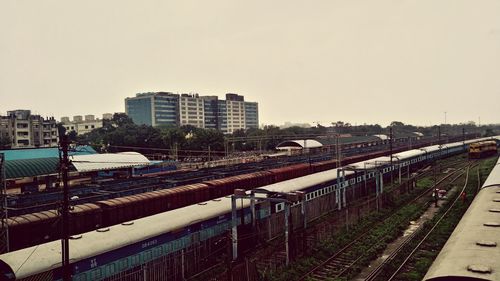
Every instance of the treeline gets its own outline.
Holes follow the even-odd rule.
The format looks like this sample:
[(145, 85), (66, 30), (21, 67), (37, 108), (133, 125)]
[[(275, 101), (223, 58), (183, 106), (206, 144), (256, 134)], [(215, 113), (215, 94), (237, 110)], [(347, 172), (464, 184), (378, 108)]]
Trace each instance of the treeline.
[(73, 131), (69, 133), (70, 139), (78, 143), (91, 145), (99, 151), (115, 152), (135, 150), (145, 154), (160, 153), (182, 157), (191, 157), (200, 154), (205, 154), (210, 150), (214, 157), (222, 157), (226, 152), (249, 151), (272, 151), (281, 141), (295, 138), (316, 138), (320, 136), (326, 137), (338, 134), (345, 136), (370, 136), (378, 134), (388, 134), (391, 127), (395, 137), (402, 137), (415, 136), (415, 132), (421, 133), (425, 136), (450, 135), (461, 135), (463, 131), (467, 133), (474, 133), (484, 135), (495, 135), (500, 134), (500, 125), (487, 125), (479, 127), (472, 123), (453, 125), (449, 124), (438, 126), (424, 127), (409, 125), (398, 121), (392, 122), (390, 126), (384, 127), (377, 124), (373, 125), (364, 124), (355, 126), (340, 121), (333, 123), (331, 127), (320, 126), (307, 128), (299, 127), (280, 128), (276, 126), (270, 125), (257, 129), (238, 130), (231, 134), (225, 136), (221, 131), (210, 129), (202, 129), (191, 126), (173, 127), (155, 127), (144, 125), (136, 125), (126, 114), (115, 114), (112, 120), (104, 120), (103, 127), (81, 136), (77, 136)]

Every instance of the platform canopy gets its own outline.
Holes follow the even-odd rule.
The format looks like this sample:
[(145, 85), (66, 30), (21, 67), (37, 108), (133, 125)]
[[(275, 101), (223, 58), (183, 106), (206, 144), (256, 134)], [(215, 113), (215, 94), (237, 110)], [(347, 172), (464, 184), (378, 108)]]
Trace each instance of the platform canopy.
[[(7, 179), (17, 179), (27, 177), (35, 177), (42, 176), (57, 175), (59, 171), (59, 150), (56, 146), (51, 148), (34, 148), (20, 149), (0, 150), (0, 154), (3, 154), (5, 158), (5, 175)], [(70, 148), (69, 155), (82, 155), (95, 154), (97, 153), (91, 146), (79, 146)]]
[(379, 138), (381, 140), (387, 140), (390, 138), (386, 135), (382, 134), (378, 134), (376, 135), (372, 135), (375, 137)]
[[(60, 152), (58, 147), (52, 147), (48, 148), (30, 148), (18, 149), (0, 150), (0, 153), (3, 153), (6, 161), (15, 160), (23, 160), (27, 159), (32, 160), (32, 159), (51, 158), (59, 158)], [(83, 145), (85, 146), (80, 146), (72, 147), (69, 152), (69, 155), (81, 155), (96, 154), (97, 152), (90, 146)]]
[(288, 150), (301, 149), (308, 148), (306, 149), (313, 148), (318, 148), (323, 146), (321, 143), (316, 140), (311, 139), (307, 139), (305, 140), (293, 140), (285, 141), (281, 143), (276, 146), (276, 149), (281, 150)]
[(83, 155), (77, 155), (69, 157), (72, 164), (78, 172), (86, 172), (118, 169), (127, 168), (138, 166), (144, 166), (152, 164), (145, 156), (139, 153), (135, 152), (123, 152), (121, 153), (107, 153), (103, 154)]

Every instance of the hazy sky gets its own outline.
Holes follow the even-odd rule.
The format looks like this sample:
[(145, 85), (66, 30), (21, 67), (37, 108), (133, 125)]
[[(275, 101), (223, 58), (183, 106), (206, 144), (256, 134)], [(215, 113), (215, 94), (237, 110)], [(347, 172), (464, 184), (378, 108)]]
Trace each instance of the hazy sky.
[(481, 119), (481, 123), (500, 123), (500, 1), (476, 0), (350, 0), (302, 1), (280, 0), (263, 1), (115, 0), (56, 1), (52, 0), (0, 0), (0, 115), (11, 109), (30, 109), (42, 115), (66, 116), (124, 111), (124, 98), (139, 92), (156, 91), (191, 92), (222, 97), (227, 91), (243, 94), (247, 100), (260, 102), (260, 123), (281, 124), (286, 121), (312, 123), (318, 121), (324, 124), (338, 120), (354, 123), (380, 123), (385, 125), (393, 120), (426, 125), (444, 122), (444, 111), (448, 112), (448, 124)]

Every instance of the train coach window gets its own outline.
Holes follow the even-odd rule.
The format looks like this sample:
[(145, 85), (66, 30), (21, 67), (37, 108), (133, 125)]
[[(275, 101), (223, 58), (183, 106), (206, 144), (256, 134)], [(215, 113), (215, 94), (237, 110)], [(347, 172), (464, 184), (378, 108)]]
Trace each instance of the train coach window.
[(85, 281), (87, 280), (86, 275), (86, 273), (82, 273), (80, 274), (79, 274), (73, 277), (73, 280), (78, 281)]
[(140, 264), (141, 262), (140, 254), (136, 254), (136, 255), (130, 257), (131, 262), (130, 263), (131, 266), (136, 266)]
[(144, 252), (144, 262), (147, 262), (153, 259), (153, 255), (152, 250), (147, 250), (149, 251)]
[(90, 272), (90, 279), (92, 280), (96, 280), (102, 278), (102, 269), (100, 268), (98, 268)]
[(172, 242), (165, 244), (164, 247), (165, 253), (167, 253), (167, 254), (172, 252), (173, 251), (172, 246)]
[(122, 271), (127, 269), (128, 267), (128, 260), (129, 259), (125, 258), (123, 259), (122, 259), (118, 262), (119, 266), (119, 270), (123, 270)]
[(113, 275), (117, 272), (116, 271), (115, 263), (112, 263), (105, 266), (105, 276), (108, 277)]
[(158, 257), (162, 256), (163, 252), (163, 250), (162, 246), (157, 246), (159, 247), (156, 247), (153, 249), (154, 253), (153, 252), (154, 256), (154, 257)]

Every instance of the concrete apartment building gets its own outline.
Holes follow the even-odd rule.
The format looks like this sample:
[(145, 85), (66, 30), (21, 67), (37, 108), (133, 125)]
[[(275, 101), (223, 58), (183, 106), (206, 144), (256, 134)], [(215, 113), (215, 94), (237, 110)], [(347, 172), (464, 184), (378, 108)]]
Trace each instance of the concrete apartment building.
[(168, 92), (159, 92), (157, 93), (149, 93), (137, 94), (136, 97), (125, 98), (125, 106), (127, 115), (137, 124), (144, 124), (154, 126), (168, 125), (169, 126), (177, 126), (190, 125), (201, 128), (219, 129), (224, 133), (232, 133), (239, 129), (258, 128), (258, 102), (245, 102), (243, 96), (231, 93), (226, 94), (226, 100), (221, 100), (216, 96), (201, 96), (197, 94), (183, 94), (179, 95)]
[[(83, 118), (81, 115), (73, 116), (73, 121), (71, 121), (69, 117), (62, 117), (61, 122), (64, 126), (66, 128), (67, 132), (74, 131), (79, 135), (82, 135), (90, 132), (95, 129), (103, 127), (103, 121), (100, 119), (96, 119), (94, 115), (85, 115)], [(103, 114), (103, 119), (105, 119), (105, 114)]]
[(10, 143), (10, 148), (48, 147), (54, 147), (58, 146), (58, 134), (55, 117), (44, 118), (39, 115), (32, 115), (30, 110), (14, 110), (12, 111), (8, 111), (6, 116), (0, 116), (0, 138), (7, 143)]

